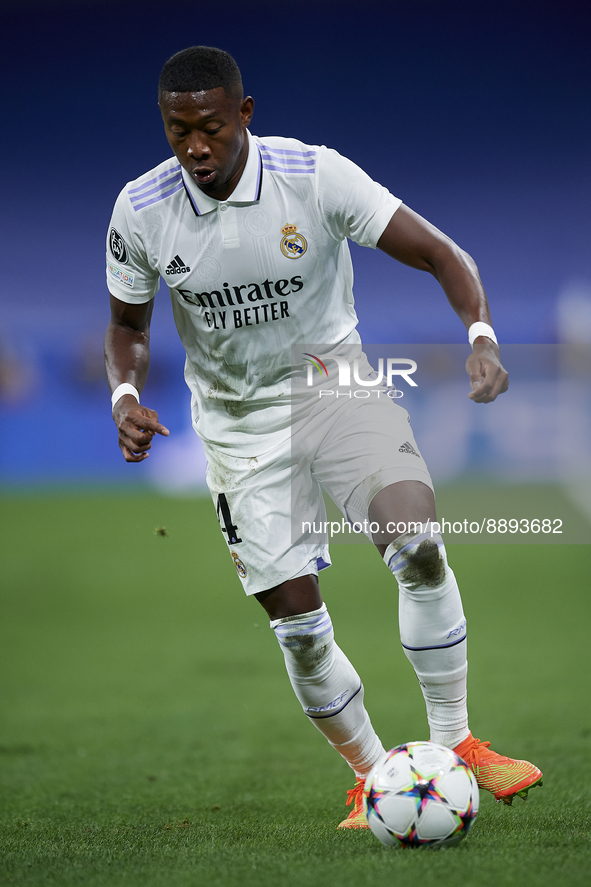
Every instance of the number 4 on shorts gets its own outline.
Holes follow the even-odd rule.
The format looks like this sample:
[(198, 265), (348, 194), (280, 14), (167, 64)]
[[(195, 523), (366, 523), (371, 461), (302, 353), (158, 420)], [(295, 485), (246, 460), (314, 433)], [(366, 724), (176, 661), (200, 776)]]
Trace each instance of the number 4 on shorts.
[(227, 500), (226, 495), (222, 493), (219, 493), (217, 501), (217, 514), (221, 524), (223, 520), (222, 532), (227, 533), (228, 543), (231, 544), (237, 544), (243, 541), (237, 536), (237, 526), (233, 524), (231, 514)]

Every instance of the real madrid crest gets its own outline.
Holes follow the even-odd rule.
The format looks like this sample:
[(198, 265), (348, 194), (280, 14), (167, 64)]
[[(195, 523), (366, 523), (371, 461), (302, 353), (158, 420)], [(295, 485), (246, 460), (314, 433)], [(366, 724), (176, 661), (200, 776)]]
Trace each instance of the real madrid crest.
[(245, 578), (247, 574), (247, 571), (243, 563), (235, 551), (231, 551), (231, 556), (234, 562), (235, 567), (238, 574), (241, 578)]
[(306, 252), (308, 244), (304, 236), (297, 232), (297, 226), (289, 224), (282, 227), (281, 232), (283, 236), (280, 245), (283, 255), (291, 259), (296, 259), (300, 257)]

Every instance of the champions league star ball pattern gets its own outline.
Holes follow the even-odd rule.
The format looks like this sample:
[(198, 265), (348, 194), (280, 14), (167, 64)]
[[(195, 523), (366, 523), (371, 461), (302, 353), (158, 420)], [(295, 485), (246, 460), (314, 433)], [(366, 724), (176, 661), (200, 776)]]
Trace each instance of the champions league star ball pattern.
[(384, 845), (405, 847), (448, 846), (458, 843), (468, 832), (478, 812), (479, 796), (476, 780), (468, 765), (450, 749), (432, 742), (410, 742), (393, 749), (373, 769), (366, 780), (363, 797), (364, 808), (371, 831)]

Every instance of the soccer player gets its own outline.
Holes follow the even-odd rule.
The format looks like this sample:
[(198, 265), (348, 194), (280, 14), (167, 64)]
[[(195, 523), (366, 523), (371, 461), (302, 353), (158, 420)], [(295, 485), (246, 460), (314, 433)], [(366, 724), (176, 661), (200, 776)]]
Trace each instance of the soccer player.
[[(138, 402), (148, 373), (150, 317), (161, 274), (169, 285), (175, 321), (187, 354), (185, 376), (192, 395), (193, 426), (203, 442), (208, 461), (208, 483), (227, 545), (245, 592), (263, 604), (284, 655), (289, 679), (306, 715), (354, 770), (357, 782), (347, 801), (354, 806), (340, 828), (367, 828), (361, 802), (365, 776), (385, 752), (364, 707), (362, 681), (335, 641), (330, 617), (319, 593), (318, 571), (330, 564), (327, 543), (302, 522), (299, 538), (292, 538), (292, 515), (323, 518), (321, 484), (350, 521), (372, 521), (372, 539), (398, 584), (400, 637), (424, 694), (431, 739), (452, 748), (471, 765), (480, 786), (507, 803), (541, 782), (542, 774), (535, 765), (496, 754), (469, 731), (466, 701), (466, 626), (459, 590), (440, 535), (434, 532), (435, 508), (431, 479), (411, 432), (407, 413), (386, 396), (362, 399), (340, 398), (313, 408), (315, 423), (293, 413), (291, 346), (318, 343), (320, 365), (353, 357), (359, 379), (369, 385), (372, 371), (359, 347), (347, 237), (434, 276), (467, 329), (473, 351), (467, 362), (473, 402), (488, 403), (509, 387), (476, 265), (457, 245), (337, 152), (284, 137), (255, 138), (249, 131), (255, 101), (244, 96), (240, 72), (231, 55), (212, 47), (192, 47), (175, 54), (163, 67), (159, 83), (159, 105), (173, 156), (126, 186), (117, 200), (108, 233), (107, 270), (112, 315), (105, 339), (106, 364), (120, 448), (128, 463), (146, 460), (154, 435), (169, 435), (156, 412)], [(292, 441), (298, 439), (297, 460), (292, 459)]]

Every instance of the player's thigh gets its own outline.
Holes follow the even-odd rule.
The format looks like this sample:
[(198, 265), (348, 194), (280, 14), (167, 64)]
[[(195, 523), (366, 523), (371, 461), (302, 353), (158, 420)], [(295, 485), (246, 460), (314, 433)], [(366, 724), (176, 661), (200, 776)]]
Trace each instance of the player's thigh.
[(424, 517), (429, 520), (433, 503), (433, 485), (426, 465), (414, 437), (407, 411), (384, 396), (375, 400), (351, 401), (339, 413), (316, 456), (313, 466), (314, 473), (328, 493), (351, 522), (370, 522), (370, 506), (373, 500), (377, 501), (376, 520), (419, 521)]

